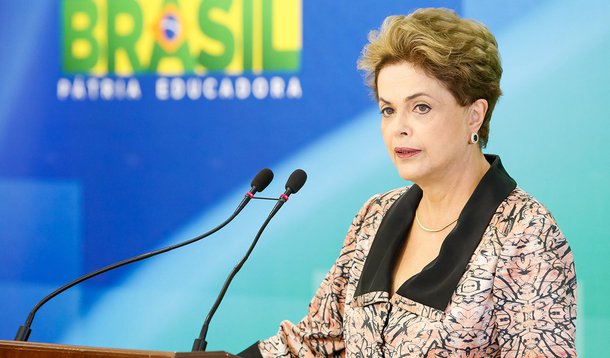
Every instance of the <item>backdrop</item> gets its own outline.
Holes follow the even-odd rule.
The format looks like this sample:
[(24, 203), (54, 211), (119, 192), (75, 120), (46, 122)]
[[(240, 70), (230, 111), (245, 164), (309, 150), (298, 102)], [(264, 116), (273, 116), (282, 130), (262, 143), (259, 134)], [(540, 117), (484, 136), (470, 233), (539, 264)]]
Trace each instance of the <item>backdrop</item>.
[[(406, 184), (397, 175), (380, 140), (379, 113), (354, 65), (371, 29), (378, 28), (386, 15), (410, 12), (420, 6), (444, 6), (486, 23), (498, 38), (504, 68), (503, 95), (492, 119), (489, 153), (500, 153), (506, 168), (522, 187), (549, 207), (569, 240), (575, 255), (579, 287), (577, 344), (580, 356), (597, 357), (606, 353), (605, 339), (610, 317), (605, 298), (610, 292), (608, 260), (610, 246), (605, 226), (609, 197), (608, 111), (610, 71), (610, 3), (606, 1), (498, 1), (199, 0), (187, 1), (153, 0), (0, 1), (0, 329), (0, 339), (12, 339), (34, 304), (49, 292), (77, 276), (119, 260), (198, 235), (226, 218), (238, 203), (255, 173), (263, 167), (273, 168), (277, 179), (263, 194), (278, 196), (291, 170), (303, 167), (310, 176), (303, 190), (293, 196), (269, 226), (247, 264), (235, 280), (209, 329), (209, 349), (237, 352), (257, 340), (275, 334), (281, 319), (297, 321), (305, 314), (309, 299), (336, 257), (354, 214), (369, 196)], [(31, 341), (162, 350), (188, 351), (226, 275), (243, 254), (273, 203), (255, 201), (226, 229), (200, 243), (103, 276), (75, 288), (43, 307), (35, 319)]]

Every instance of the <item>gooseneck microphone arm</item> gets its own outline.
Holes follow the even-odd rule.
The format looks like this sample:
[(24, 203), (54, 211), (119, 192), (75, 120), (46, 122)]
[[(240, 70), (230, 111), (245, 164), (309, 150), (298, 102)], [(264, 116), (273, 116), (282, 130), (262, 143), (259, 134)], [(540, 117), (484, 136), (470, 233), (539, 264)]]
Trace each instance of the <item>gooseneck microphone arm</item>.
[(291, 194), (296, 193), (302, 188), (307, 178), (306, 174), (302, 169), (297, 169), (292, 173), (287, 182), (285, 187), (286, 191), (281, 195), (276, 204), (260, 228), (253, 241), (246, 253), (236, 266), (233, 269), (227, 278), (214, 304), (210, 310), (205, 320), (198, 338), (194, 340), (192, 352), (205, 351), (207, 344), (206, 338), (210, 322), (212, 318), (224, 297), (227, 290), (233, 279), (250, 256), (260, 237), (268, 224)]
[(57, 289), (45, 297), (36, 304), (29, 314), (24, 324), (19, 329), (14, 340), (17, 341), (27, 341), (31, 333), (31, 328), (36, 312), (47, 302), (56, 296), (70, 288), (82, 282), (99, 275), (123, 266), (149, 258), (193, 243), (211, 235), (221, 229), (234, 219), (243, 209), (254, 196), (255, 193), (264, 190), (273, 179), (273, 172), (269, 169), (265, 168), (258, 173), (252, 181), (250, 190), (244, 196), (244, 197), (234, 212), (224, 222), (207, 232), (196, 237), (183, 242), (117, 262), (80, 277), (72, 281)]

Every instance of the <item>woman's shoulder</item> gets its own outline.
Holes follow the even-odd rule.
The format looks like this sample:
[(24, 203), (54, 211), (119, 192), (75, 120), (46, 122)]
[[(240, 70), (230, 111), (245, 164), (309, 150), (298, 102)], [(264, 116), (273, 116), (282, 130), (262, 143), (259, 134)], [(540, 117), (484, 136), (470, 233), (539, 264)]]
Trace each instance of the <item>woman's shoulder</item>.
[(537, 218), (545, 217), (550, 220), (555, 221), (549, 209), (533, 196), (520, 187), (518, 185), (504, 201), (503, 205), (505, 209), (510, 209), (510, 213), (517, 217), (514, 219), (527, 220)]
[(506, 240), (503, 246), (527, 247), (531, 248), (535, 246), (540, 248), (569, 250), (567, 240), (558, 225), (550, 210), (539, 201), (520, 187), (516, 187), (500, 206), (499, 210), (502, 214), (502, 218), (498, 223), (497, 229), (504, 234)]
[(380, 221), (388, 210), (410, 187), (408, 186), (398, 188), (382, 193), (376, 194), (369, 198), (361, 207), (356, 215), (352, 224), (352, 227), (357, 227), (362, 225), (366, 222), (370, 223), (373, 222)]
[(383, 193), (379, 193), (374, 195), (368, 199), (362, 207), (361, 211), (372, 212), (372, 211), (385, 213), (397, 200), (409, 190), (411, 186), (406, 186), (393, 189)]

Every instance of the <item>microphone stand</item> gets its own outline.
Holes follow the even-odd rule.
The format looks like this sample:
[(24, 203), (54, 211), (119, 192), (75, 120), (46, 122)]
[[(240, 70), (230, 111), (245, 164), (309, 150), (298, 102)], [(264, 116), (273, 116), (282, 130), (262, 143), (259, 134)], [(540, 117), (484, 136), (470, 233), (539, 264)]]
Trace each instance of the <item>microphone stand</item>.
[(274, 207), (260, 228), (252, 243), (244, 256), (233, 269), (227, 278), (215, 302), (205, 320), (198, 338), (194, 340), (192, 352), (205, 351), (207, 345), (206, 338), (209, 325), (212, 318), (220, 304), (230, 284), (237, 273), (249, 257), (260, 237), (270, 221), (289, 198), (290, 195), (299, 191), (304, 184), (307, 178), (306, 173), (301, 169), (296, 169), (290, 176), (285, 187), (286, 191), (281, 195)]
[[(243, 258), (239, 262), (233, 269), (227, 278), (215, 302), (205, 320), (202, 328), (199, 337), (195, 339), (192, 349), (192, 352), (205, 351), (207, 346), (206, 335), (207, 337), (208, 328), (212, 318), (224, 297), (233, 279), (242, 267), (249, 257), (257, 243), (264, 230), (286, 200), (282, 199), (273, 199), (278, 201), (278, 202), (260, 228), (254, 239)], [(262, 199), (268, 200), (266, 197)]]

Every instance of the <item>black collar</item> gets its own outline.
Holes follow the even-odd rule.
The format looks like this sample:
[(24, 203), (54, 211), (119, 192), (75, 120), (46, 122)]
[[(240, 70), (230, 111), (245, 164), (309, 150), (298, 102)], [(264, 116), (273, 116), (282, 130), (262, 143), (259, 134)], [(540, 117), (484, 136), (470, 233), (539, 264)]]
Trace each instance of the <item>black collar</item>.
[[(516, 183), (504, 169), (498, 156), (494, 155), (484, 155), (491, 166), (476, 188), (462, 211), (454, 228), (448, 235), (441, 246), (439, 255), (418, 273), (403, 283), (397, 291), (399, 295), (440, 310), (445, 310), (480, 240), (497, 208), (516, 187)], [(422, 189), (416, 185), (412, 185), (404, 194), (399, 197), (384, 216), (371, 247), (355, 292), (355, 297), (371, 292), (383, 291), (390, 293), (393, 267), (409, 230), (413, 222), (415, 211), (422, 196)]]

